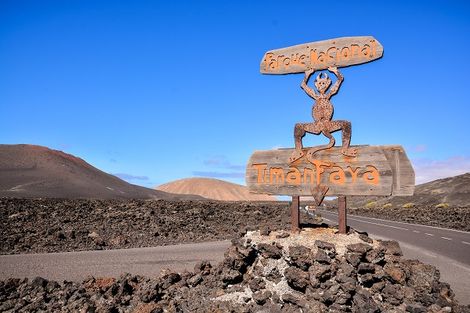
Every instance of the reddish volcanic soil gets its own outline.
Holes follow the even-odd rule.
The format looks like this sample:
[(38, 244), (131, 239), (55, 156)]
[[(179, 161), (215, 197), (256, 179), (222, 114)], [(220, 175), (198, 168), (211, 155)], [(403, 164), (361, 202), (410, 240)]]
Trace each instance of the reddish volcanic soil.
[(89, 198), (112, 199), (201, 199), (201, 197), (193, 196), (176, 196), (164, 192), (130, 184), (112, 175), (106, 173), (94, 167), (78, 157), (59, 151), (40, 146), (23, 145), (0, 145), (0, 197), (29, 198), (35, 197), (52, 198)]
[(188, 178), (175, 181), (156, 187), (157, 190), (159, 190), (175, 194), (198, 195), (211, 200), (232, 201), (276, 201), (277, 199), (273, 196), (257, 194), (253, 194), (249, 192), (246, 186), (239, 185), (221, 180), (208, 178)]

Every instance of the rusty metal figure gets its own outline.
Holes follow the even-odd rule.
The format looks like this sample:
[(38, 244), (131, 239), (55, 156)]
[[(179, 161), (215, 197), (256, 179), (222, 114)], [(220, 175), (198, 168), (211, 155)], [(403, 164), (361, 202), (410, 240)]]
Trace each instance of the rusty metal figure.
[(313, 155), (318, 151), (328, 149), (335, 145), (335, 140), (331, 133), (342, 129), (342, 154), (349, 157), (355, 157), (357, 154), (357, 150), (349, 147), (351, 138), (351, 122), (344, 120), (340, 120), (336, 121), (332, 120), (334, 109), (330, 99), (333, 95), (337, 93), (344, 78), (336, 67), (329, 67), (328, 70), (336, 75), (337, 80), (333, 85), (327, 93), (327, 91), (331, 84), (331, 80), (326, 72), (318, 74), (314, 83), (318, 93), (307, 85), (310, 77), (315, 71), (314, 69), (306, 70), (304, 78), (300, 86), (315, 102), (312, 108), (313, 123), (297, 123), (294, 130), (295, 146), (295, 150), (289, 159), (290, 164), (304, 156), (302, 139), (307, 132), (317, 135), (321, 133), (330, 140), (328, 144), (311, 148), (307, 153), (307, 159), (311, 160)]

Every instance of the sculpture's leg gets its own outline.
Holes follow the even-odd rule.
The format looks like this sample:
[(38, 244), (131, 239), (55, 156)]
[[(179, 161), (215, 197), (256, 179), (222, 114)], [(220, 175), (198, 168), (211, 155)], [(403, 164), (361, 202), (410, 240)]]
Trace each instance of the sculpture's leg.
[(302, 150), (303, 148), (302, 139), (305, 135), (306, 132), (305, 127), (306, 129), (305, 124), (297, 123), (295, 126), (294, 131), (295, 147), (295, 151), (294, 151), (289, 159), (289, 163), (291, 163), (299, 159), (304, 156), (304, 154)]
[(328, 127), (329, 132), (334, 132), (340, 130), (342, 130), (342, 149), (341, 151), (343, 155), (351, 157), (355, 157), (357, 154), (357, 149), (354, 149), (350, 148), (351, 132), (351, 124), (349, 121), (341, 120), (339, 121), (331, 121), (328, 125), (327, 129)]
[(342, 154), (346, 156), (353, 157), (357, 156), (357, 149), (354, 149), (350, 148), (351, 132), (351, 123), (348, 121), (339, 121), (342, 125), (341, 124), (342, 132)]
[(297, 123), (295, 126), (294, 130), (295, 148), (297, 150), (302, 150), (303, 148), (302, 139), (305, 135), (306, 133), (305, 129), (305, 125), (300, 123)]

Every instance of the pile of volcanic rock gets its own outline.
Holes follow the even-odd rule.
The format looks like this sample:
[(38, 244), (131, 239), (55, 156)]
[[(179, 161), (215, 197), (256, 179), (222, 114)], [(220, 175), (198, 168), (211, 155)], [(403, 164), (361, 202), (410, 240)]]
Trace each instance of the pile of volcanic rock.
[(0, 311), (10, 312), (19, 311), (118, 312), (428, 312), (470, 312), (470, 308), (458, 305), (448, 284), (439, 281), (439, 271), (434, 267), (417, 261), (405, 260), (401, 257), (401, 250), (396, 242), (373, 240), (363, 234), (352, 232), (348, 235), (334, 234), (330, 228), (304, 230), (299, 234), (290, 234), (283, 232), (248, 232), (245, 236), (233, 241), (232, 246), (226, 251), (224, 260), (216, 266), (204, 261), (197, 264), (193, 272), (176, 273), (166, 270), (159, 278), (149, 278), (127, 274), (117, 278), (89, 278), (81, 283), (65, 282), (61, 284), (38, 277), (32, 280), (9, 279), (0, 283)]

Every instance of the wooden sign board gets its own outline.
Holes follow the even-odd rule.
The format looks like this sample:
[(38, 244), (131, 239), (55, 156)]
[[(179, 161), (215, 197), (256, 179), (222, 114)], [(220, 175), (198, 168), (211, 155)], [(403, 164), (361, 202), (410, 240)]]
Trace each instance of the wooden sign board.
[(288, 161), (294, 149), (283, 149), (254, 152), (248, 163), (246, 171), (246, 183), (250, 192), (266, 194), (300, 196), (312, 196), (312, 188), (319, 186), (328, 186), (327, 196), (370, 195), (379, 195), (383, 196), (394, 195), (413, 195), (415, 182), (414, 172), (410, 162), (402, 146), (355, 146), (358, 152), (357, 157), (345, 157), (341, 152), (341, 147), (335, 147), (315, 153), (310, 161), (305, 156), (289, 165)]
[(326, 69), (331, 66), (342, 67), (370, 62), (382, 57), (383, 53), (383, 47), (373, 36), (360, 36), (358, 37), (344, 37), (309, 43), (268, 51), (264, 56), (260, 65), (260, 72), (263, 74), (282, 74), (299, 73), (304, 72), (309, 69), (321, 70)]

